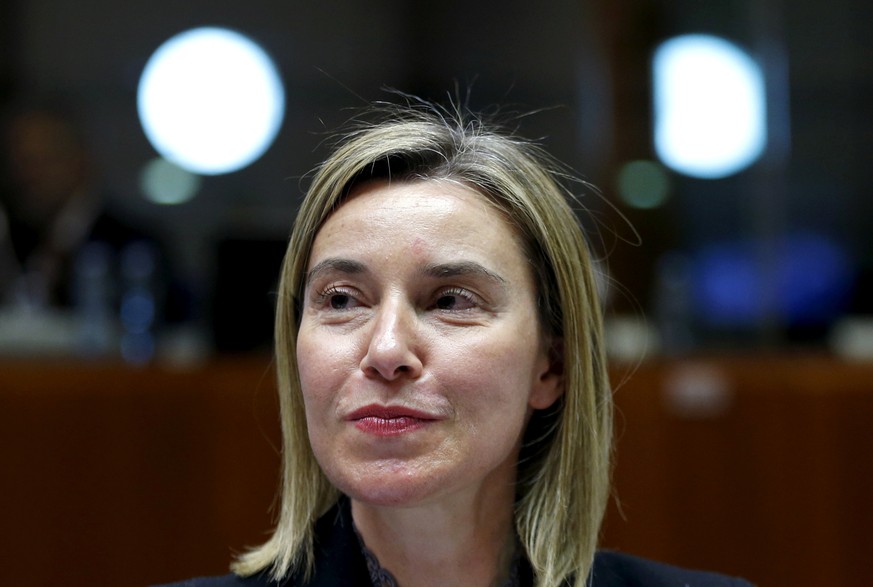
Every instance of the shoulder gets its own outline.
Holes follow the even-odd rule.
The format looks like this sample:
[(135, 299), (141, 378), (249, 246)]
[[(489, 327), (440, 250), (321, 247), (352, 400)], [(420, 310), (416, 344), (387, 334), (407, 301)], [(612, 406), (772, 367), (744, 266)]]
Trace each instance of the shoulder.
[(596, 556), (591, 575), (590, 587), (751, 587), (751, 584), (743, 580), (709, 572), (689, 570), (613, 551), (599, 551)]
[(350, 587), (371, 585), (369, 574), (358, 540), (353, 528), (348, 500), (342, 499), (316, 522), (315, 533), (315, 565), (311, 580), (306, 582), (300, 574), (292, 573), (280, 582), (271, 581), (268, 570), (248, 577), (241, 577), (231, 574), (218, 577), (203, 577), (157, 587), (291, 587), (305, 585), (312, 587)]

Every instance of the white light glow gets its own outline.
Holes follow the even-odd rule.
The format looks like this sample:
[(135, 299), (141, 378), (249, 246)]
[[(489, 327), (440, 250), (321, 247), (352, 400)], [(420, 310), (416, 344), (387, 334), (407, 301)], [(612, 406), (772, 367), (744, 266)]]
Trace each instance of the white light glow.
[(671, 168), (687, 175), (711, 179), (724, 177), (742, 170), (758, 158), (766, 145), (766, 111), (763, 75), (759, 66), (745, 51), (729, 41), (711, 35), (684, 35), (664, 42), (655, 52), (653, 63), (655, 146), (659, 158)]
[(192, 172), (209, 175), (231, 172), (246, 166), (261, 156), (272, 143), (279, 129), (284, 113), (284, 90), (275, 66), (263, 50), (248, 38), (230, 30), (208, 27), (195, 29), (177, 35), (160, 46), (147, 63), (140, 80), (138, 91), (138, 111), (145, 134), (156, 150), (166, 159)]

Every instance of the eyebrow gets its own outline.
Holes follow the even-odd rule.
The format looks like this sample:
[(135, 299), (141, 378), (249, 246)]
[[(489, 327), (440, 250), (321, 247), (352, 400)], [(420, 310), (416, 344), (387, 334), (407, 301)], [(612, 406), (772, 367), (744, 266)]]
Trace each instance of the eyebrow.
[(506, 280), (501, 276), (478, 263), (470, 261), (463, 261), (459, 262), (454, 262), (435, 264), (425, 264), (420, 271), (425, 275), (431, 277), (441, 278), (463, 276), (478, 276), (483, 277), (502, 286), (506, 285)]
[[(425, 276), (435, 278), (444, 278), (464, 276), (482, 277), (501, 286), (505, 286), (507, 282), (503, 277), (480, 264), (472, 261), (458, 261), (460, 262), (437, 263), (429, 263), (422, 266), (419, 272)], [(351, 275), (367, 274), (369, 271), (365, 264), (354, 260), (339, 258), (328, 258), (315, 265), (306, 275), (306, 284), (323, 273), (336, 272)]]
[(340, 258), (328, 258), (318, 263), (307, 273), (305, 283), (310, 283), (312, 279), (324, 273), (331, 272), (335, 272), (352, 275), (367, 273), (368, 271), (365, 265), (357, 261)]

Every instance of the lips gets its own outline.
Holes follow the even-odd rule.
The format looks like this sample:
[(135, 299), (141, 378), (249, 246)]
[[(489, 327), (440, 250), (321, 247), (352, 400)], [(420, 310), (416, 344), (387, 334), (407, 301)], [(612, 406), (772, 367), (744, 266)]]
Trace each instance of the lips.
[(423, 428), (441, 419), (437, 416), (429, 413), (401, 406), (368, 405), (351, 412), (345, 419), (353, 423), (357, 429), (365, 433), (377, 436), (397, 436)]

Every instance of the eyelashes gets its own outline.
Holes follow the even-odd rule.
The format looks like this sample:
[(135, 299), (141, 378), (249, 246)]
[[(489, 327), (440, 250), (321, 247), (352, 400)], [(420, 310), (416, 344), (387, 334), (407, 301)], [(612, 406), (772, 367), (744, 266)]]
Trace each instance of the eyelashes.
[(439, 291), (433, 305), (434, 309), (445, 311), (460, 311), (471, 310), (483, 305), (477, 295), (468, 290), (462, 288), (452, 287)]
[(337, 286), (331, 286), (318, 293), (316, 297), (316, 301), (318, 306), (325, 309), (340, 311), (352, 309), (361, 305), (358, 300), (356, 293), (352, 288)]
[[(421, 305), (424, 309), (442, 312), (468, 312), (485, 306), (484, 302), (480, 296), (465, 288), (452, 286), (440, 288), (427, 298), (427, 303)], [(365, 306), (364, 295), (354, 288), (343, 286), (329, 286), (315, 294), (313, 301), (320, 310), (342, 312)]]

